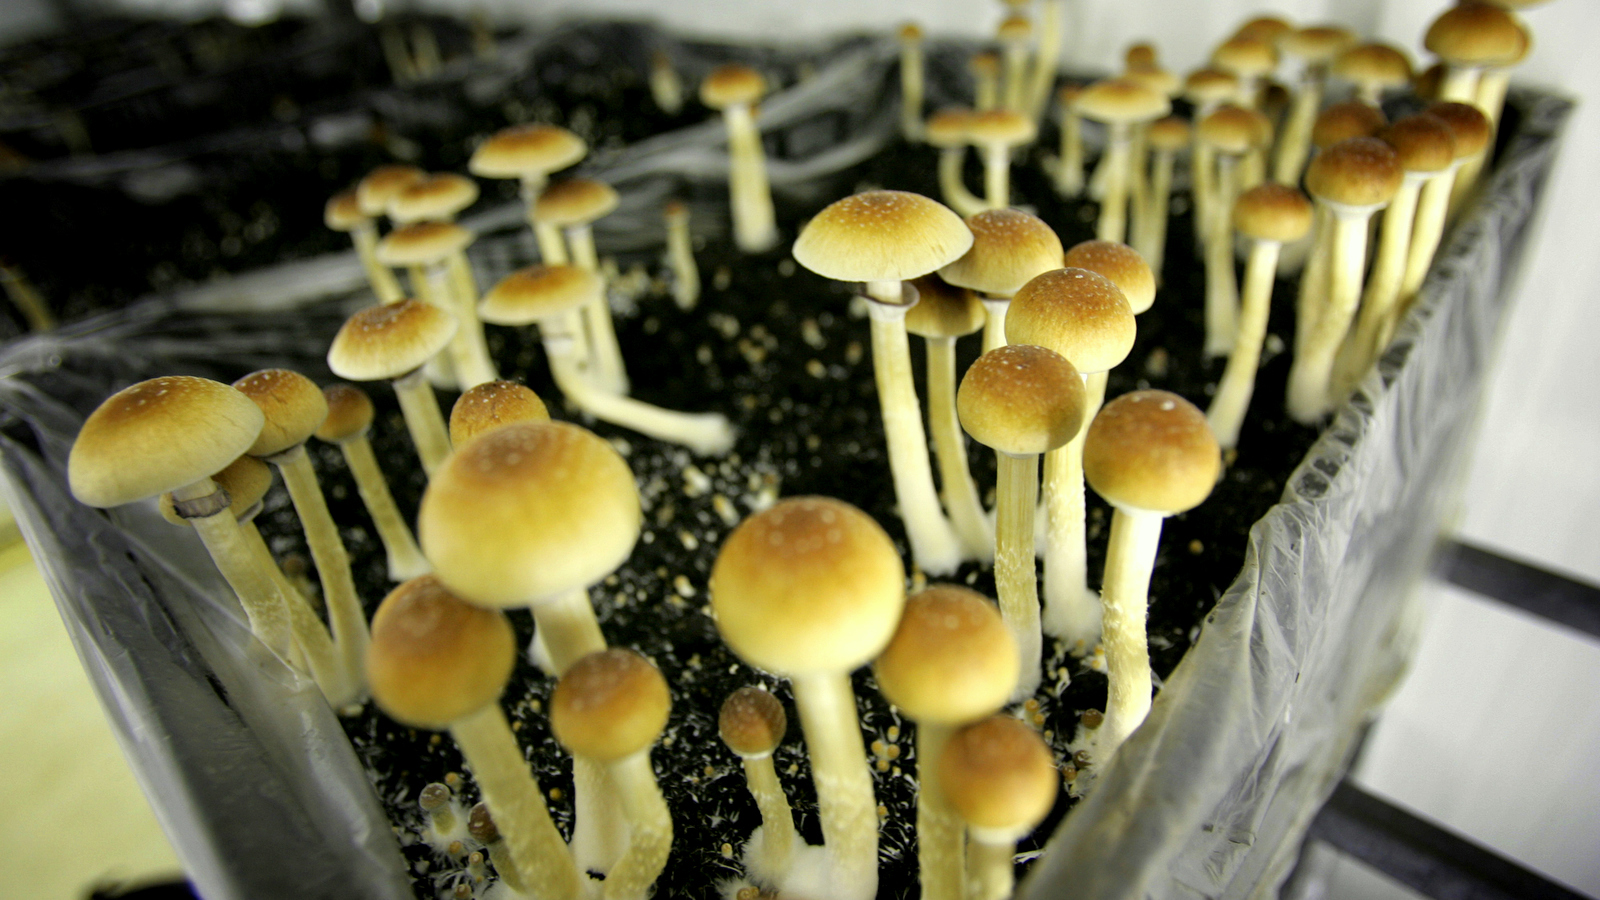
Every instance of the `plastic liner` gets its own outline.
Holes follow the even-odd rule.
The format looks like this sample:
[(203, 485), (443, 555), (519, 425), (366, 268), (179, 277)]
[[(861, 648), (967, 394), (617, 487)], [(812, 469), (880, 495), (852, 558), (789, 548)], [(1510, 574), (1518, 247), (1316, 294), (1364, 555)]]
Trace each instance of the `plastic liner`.
[[(1021, 896), (1269, 896), (1289, 869), (1307, 822), (1342, 770), (1351, 739), (1402, 671), (1412, 646), (1414, 608), (1406, 601), (1451, 496), (1514, 270), (1570, 104), (1552, 97), (1515, 93), (1520, 122), (1485, 198), (1457, 230), (1399, 338), (1296, 472), (1279, 505), (1254, 527), (1245, 567), (1156, 701), (1154, 712), (1059, 830), (1021, 890)], [(112, 390), (157, 374), (231, 375), (268, 365), (292, 366), (323, 380), (326, 340), (360, 298), (360, 270), (351, 253), (297, 262), (138, 305), (0, 350), (0, 446), (4, 489), (129, 760), (200, 894), (214, 900), (272, 897), (408, 898), (414, 896), (388, 821), (361, 765), (314, 688), (256, 649), (236, 602), (193, 537), (160, 521), (149, 503), (103, 512), (78, 505), (66, 488), (65, 459), (84, 417)], [(813, 61), (817, 74), (763, 103), (775, 189), (790, 203), (837, 195), (834, 173), (886, 145), (895, 127), (893, 42), (857, 40), (803, 56), (747, 51), (766, 65)], [(603, 222), (597, 236), (608, 253), (660, 247), (655, 201), (676, 185), (715, 183), (727, 172), (721, 130), (710, 124), (674, 132), (601, 156), (586, 167), (637, 199)], [(507, 204), (466, 223), (484, 235), (472, 248), (474, 267), (492, 279), (529, 254), (516, 206)], [(577, 58), (643, 60), (666, 39), (644, 27), (614, 26), (549, 34)], [(965, 94), (964, 48), (949, 46), (931, 52), (930, 102), (936, 105)], [(678, 46), (690, 75), (731, 52)]]

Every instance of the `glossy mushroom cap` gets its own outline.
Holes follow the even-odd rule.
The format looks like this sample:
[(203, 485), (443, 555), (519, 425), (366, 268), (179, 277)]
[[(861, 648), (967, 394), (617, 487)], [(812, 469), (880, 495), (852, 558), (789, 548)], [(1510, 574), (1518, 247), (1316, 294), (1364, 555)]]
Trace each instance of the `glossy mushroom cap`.
[(391, 219), (398, 223), (406, 223), (451, 218), (477, 200), (480, 190), (470, 178), (453, 173), (440, 173), (425, 177), (400, 189), (389, 199), (388, 212)]
[(1089, 270), (1107, 278), (1118, 287), (1135, 315), (1142, 314), (1153, 306), (1156, 292), (1155, 276), (1149, 265), (1138, 252), (1125, 243), (1091, 239), (1075, 245), (1065, 253), (1064, 262), (1066, 267)]
[(1438, 102), (1429, 105), (1425, 112), (1442, 120), (1450, 127), (1455, 141), (1455, 159), (1460, 160), (1474, 156), (1487, 150), (1492, 129), (1487, 118), (1475, 105), (1456, 102)]
[(731, 750), (742, 758), (753, 759), (769, 756), (781, 743), (787, 728), (787, 717), (781, 702), (766, 689), (759, 687), (743, 687), (734, 692), (724, 701), (719, 714), (719, 735)]
[(1313, 209), (1311, 202), (1298, 188), (1269, 182), (1257, 186), (1240, 195), (1233, 208), (1233, 221), (1235, 229), (1251, 239), (1287, 243), (1298, 240), (1307, 234), (1311, 226)]
[(1040, 218), (1017, 209), (1003, 208), (983, 211), (967, 218), (966, 225), (972, 236), (971, 245), (965, 253), (939, 270), (940, 277), (951, 284), (993, 295), (1010, 296), (1037, 275), (1060, 266), (1063, 253), (1061, 241), (1053, 229)]
[(490, 289), (481, 300), (478, 308), (479, 316), (484, 322), (510, 326), (531, 324), (578, 308), (604, 291), (604, 281), (600, 275), (578, 266), (536, 264), (513, 272)]
[(877, 190), (856, 194), (828, 205), (805, 225), (793, 247), (794, 259), (808, 269), (831, 279), (848, 282), (903, 281), (932, 272), (960, 257), (972, 245), (973, 235), (961, 218), (947, 207), (924, 196), (903, 191)]
[(555, 737), (571, 754), (605, 762), (618, 761), (648, 748), (666, 726), (670, 709), (670, 697), (666, 683), (658, 669), (634, 650), (612, 648), (584, 655), (562, 674), (551, 697), (549, 708), (550, 723)]
[(400, 164), (391, 164), (378, 167), (362, 179), (357, 186), (358, 205), (363, 213), (370, 217), (385, 215), (391, 198), (405, 187), (426, 177), (426, 172), (415, 166)]
[(239, 391), (218, 382), (190, 376), (165, 376), (137, 383), (109, 397), (88, 417), (74, 442), (68, 461), (68, 482), (77, 500), (94, 507), (114, 507), (184, 487), (225, 468), (250, 448), (265, 423), (260, 409)]
[(973, 590), (953, 585), (934, 585), (908, 598), (895, 634), (873, 666), (877, 681), (886, 698), (916, 721), (955, 725), (981, 718), (1003, 707), (1017, 682), (1017, 647), (995, 604)]
[(441, 580), (474, 602), (499, 607), (523, 606), (593, 584), (618, 567), (632, 550), (641, 526), (640, 500), (631, 470), (610, 443), (577, 425), (555, 421), (513, 423), (485, 433), (461, 447), (435, 472), (422, 498), (417, 527), (421, 547)]
[(431, 574), (402, 583), (382, 601), (371, 622), (371, 643), (367, 658), (367, 675), (374, 700), (392, 719), (415, 728), (441, 729), (497, 700), (510, 676), (517, 655), (513, 629), (503, 613), (470, 604), (453, 595)]
[(530, 421), (548, 421), (550, 417), (546, 406), (532, 389), (514, 382), (498, 380), (474, 386), (463, 393), (452, 408), (449, 420), (449, 432), (452, 445), (458, 447), (479, 434), (512, 423)]
[(529, 124), (502, 129), (480, 145), (469, 160), (468, 169), (472, 174), (492, 178), (516, 178), (540, 175), (565, 168), (578, 162), (586, 155), (588, 148), (584, 140), (565, 128), (544, 124)]
[(1171, 105), (1166, 93), (1153, 88), (1137, 78), (1117, 77), (1092, 83), (1078, 96), (1075, 107), (1083, 117), (1106, 123), (1125, 123), (1154, 120), (1170, 113)]
[(1406, 173), (1432, 173), (1441, 172), (1450, 167), (1455, 158), (1455, 141), (1453, 129), (1442, 118), (1425, 113), (1402, 117), (1378, 135), (1394, 149), (1399, 164)]
[(1086, 402), (1081, 376), (1065, 357), (1042, 347), (1023, 344), (1008, 344), (982, 354), (964, 374), (957, 395), (957, 409), (962, 426), (975, 440), (1002, 453), (1017, 456), (1041, 454), (1066, 444), (1081, 428)]
[(352, 189), (338, 193), (327, 201), (324, 212), (324, 222), (329, 229), (342, 232), (349, 232), (370, 221), (370, 217), (361, 211), (356, 192)]
[(1313, 126), (1312, 139), (1313, 145), (1321, 151), (1341, 141), (1357, 137), (1373, 137), (1387, 125), (1387, 118), (1381, 110), (1365, 102), (1353, 100), (1333, 104), (1325, 108), (1318, 116)]
[(1203, 412), (1178, 395), (1158, 390), (1144, 390), (1121, 395), (1105, 405), (1088, 429), (1084, 446), (1084, 473), (1086, 481), (1101, 496), (1117, 508), (1175, 514), (1194, 508), (1211, 494), (1221, 466), (1220, 449)]
[(1306, 190), (1313, 196), (1326, 201), (1352, 207), (1370, 207), (1388, 203), (1399, 190), (1404, 175), (1394, 150), (1382, 140), (1362, 137), (1345, 140), (1333, 145), (1315, 156), (1308, 165), (1305, 176)]
[(744, 64), (731, 63), (718, 66), (702, 82), (699, 90), (701, 102), (710, 108), (720, 110), (728, 106), (739, 104), (753, 104), (765, 94), (767, 89), (766, 80), (760, 72)]
[(396, 266), (427, 265), (441, 261), (451, 254), (463, 250), (472, 243), (475, 234), (454, 222), (430, 221), (417, 221), (394, 229), (379, 241), (376, 250), (377, 260), (385, 265)]
[(370, 381), (397, 378), (416, 369), (446, 347), (457, 330), (456, 319), (443, 309), (419, 300), (406, 299), (397, 303), (374, 306), (359, 311), (350, 317), (335, 335), (327, 357), (330, 369), (339, 377), (359, 381)]
[[(261, 502), (273, 483), (273, 474), (270, 465), (253, 456), (245, 455), (211, 476), (214, 483), (228, 494), (229, 502), (229, 512), (237, 519), (243, 518), (257, 503)], [(161, 494), (158, 505), (164, 518), (176, 525), (190, 525), (189, 521), (176, 513), (171, 493)]]
[(1517, 56), (1524, 47), (1525, 37), (1512, 14), (1503, 8), (1489, 3), (1468, 2), (1454, 6), (1441, 13), (1428, 28), (1424, 38), (1424, 46), (1450, 65), (1472, 67), (1496, 65)]
[(873, 659), (891, 637), (904, 603), (904, 567), (891, 539), (871, 517), (843, 501), (822, 497), (789, 498), (745, 520), (726, 538), (709, 577), (712, 606), (722, 638), (739, 656), (758, 668), (786, 676), (849, 671)]
[(375, 416), (375, 409), (369, 396), (362, 390), (352, 385), (340, 383), (325, 387), (322, 393), (329, 413), (314, 433), (319, 439), (333, 443), (338, 443), (363, 435), (368, 431)]
[(567, 178), (552, 183), (543, 190), (536, 201), (534, 215), (540, 221), (561, 228), (587, 224), (610, 213), (618, 206), (619, 196), (611, 186), (602, 181), (586, 178)]
[(1017, 292), (1010, 305), (1005, 324), (1008, 343), (1046, 347), (1066, 357), (1081, 374), (1107, 371), (1119, 364), (1132, 349), (1136, 331), (1136, 324), (1131, 306), (1113, 282), (1098, 273), (1076, 268), (1061, 268), (1038, 276)]
[(938, 776), (948, 798), (977, 839), (995, 841), (1016, 840), (1030, 831), (1050, 813), (1059, 789), (1059, 777), (1048, 748), (1034, 729), (1009, 716), (995, 715), (956, 731), (952, 736), (939, 760)]
[(986, 319), (984, 307), (971, 289), (951, 285), (934, 273), (913, 279), (910, 284), (918, 291), (919, 301), (906, 313), (905, 326), (909, 333), (928, 338), (956, 338), (972, 334), (982, 329)]
[(248, 452), (253, 456), (271, 456), (299, 445), (311, 437), (327, 417), (328, 407), (321, 389), (305, 375), (286, 369), (265, 369), (250, 374), (234, 382), (233, 387), (251, 399), (263, 412), (265, 420), (261, 433)]

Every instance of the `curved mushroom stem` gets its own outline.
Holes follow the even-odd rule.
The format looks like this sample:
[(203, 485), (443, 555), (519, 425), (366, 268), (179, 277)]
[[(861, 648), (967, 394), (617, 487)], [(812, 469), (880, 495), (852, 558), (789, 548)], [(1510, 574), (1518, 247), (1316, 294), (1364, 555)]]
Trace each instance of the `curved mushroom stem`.
[(1288, 412), (1295, 420), (1307, 424), (1317, 421), (1331, 409), (1336, 399), (1333, 395), (1331, 381), (1334, 358), (1349, 326), (1360, 298), (1368, 226), (1374, 207), (1346, 207), (1330, 205), (1334, 226), (1331, 245), (1328, 298), (1304, 346), (1291, 367), (1288, 389)]
[(517, 868), (538, 895), (556, 900), (581, 900), (585, 895), (585, 881), (549, 815), (544, 798), (496, 701), (451, 725), (450, 732), (468, 763)]
[(748, 874), (772, 887), (789, 870), (799, 838), (793, 823), (791, 807), (777, 776), (772, 756), (768, 754), (758, 757), (744, 757), (743, 762), (748, 788), (762, 817), (760, 845), (756, 846), (753, 838), (744, 861)]
[(378, 241), (376, 226), (371, 220), (359, 224), (351, 231), (352, 241), (374, 293), (381, 302), (386, 304), (397, 302), (404, 297), (404, 293), (392, 269), (379, 262), (376, 257), (376, 249)]
[(937, 763), (954, 729), (949, 725), (931, 722), (917, 722), (917, 776), (919, 784), (916, 823), (917, 845), (922, 900), (962, 900), (962, 888), (966, 878), (963, 820), (951, 805), (937, 777)]
[(1336, 361), (1334, 381), (1336, 394), (1348, 393), (1380, 355), (1392, 331), (1390, 324), (1399, 296), (1421, 188), (1432, 177), (1425, 173), (1407, 172), (1399, 191), (1384, 212), (1379, 232), (1379, 246), (1366, 284), (1354, 330), (1348, 335)]
[(1034, 519), (1038, 488), (1037, 455), (1016, 456), (997, 452), (997, 484), (995, 578), (1001, 615), (1016, 641), (1018, 649), (1019, 679), (1012, 695), (1013, 700), (1031, 696), (1040, 683), (1042, 645), (1039, 603), (1037, 592), (1034, 545)]
[(1225, 450), (1236, 447), (1241, 426), (1250, 402), (1269, 317), (1271, 295), (1281, 242), (1257, 240), (1253, 244), (1247, 266), (1236, 342), (1207, 414), (1208, 420), (1220, 446)]
[(876, 802), (857, 715), (853, 690), (847, 673), (797, 675), (791, 679), (812, 769), (824, 841), (830, 865), (829, 894), (835, 900), (869, 900), (877, 895), (878, 826)]
[[(1043, 632), (1061, 640), (1072, 654), (1081, 656), (1090, 650), (1099, 636), (1101, 624), (1100, 596), (1088, 586), (1088, 568), (1085, 531), (1085, 491), (1082, 464), (1083, 443), (1087, 430), (1086, 426), (1065, 445), (1045, 454), (1044, 470), (1047, 534), (1044, 559), (1044, 602), (1041, 625)], [(1085, 414), (1085, 423), (1093, 418)]]
[(1442, 239), (1447, 217), (1449, 199), (1459, 165), (1453, 165), (1449, 170), (1436, 176), (1424, 186), (1419, 197), (1405, 272), (1402, 278), (1400, 293), (1401, 313), (1410, 307), (1424, 280)]
[(969, 878), (966, 895), (967, 900), (1003, 900), (1012, 896), (1015, 884), (1014, 865), (1015, 841), (992, 841), (980, 840), (974, 836), (968, 846), (968, 863)]
[(336, 710), (360, 701), (361, 682), (352, 680), (348, 671), (341, 661), (329, 633), (304, 596), (285, 577), (253, 522), (240, 524), (241, 535), (263, 569), (267, 572), (285, 601), (288, 619), (295, 646), (330, 706)]
[(1096, 239), (1123, 243), (1126, 235), (1131, 153), (1131, 137), (1130, 126), (1126, 123), (1113, 122), (1108, 125), (1108, 137), (1106, 167), (1106, 187), (1096, 228)]
[(649, 895), (649, 889), (666, 865), (673, 838), (673, 823), (651, 767), (649, 752), (645, 750), (611, 763), (607, 769), (618, 792), (630, 825), (630, 838), (626, 850), (611, 869), (602, 887), (602, 900), (645, 900)]
[(451, 452), (448, 430), (433, 390), (423, 375), (423, 370), (419, 369), (392, 381), (404, 418), (425, 471), (430, 476), (442, 464)]
[(1103, 617), (1102, 640), (1108, 672), (1108, 698), (1104, 721), (1094, 736), (1092, 755), (1096, 765), (1105, 765), (1128, 735), (1140, 725), (1148, 714), (1153, 692), (1146, 628), (1149, 583), (1159, 543), (1164, 516), (1159, 513), (1118, 508), (1113, 511), (1103, 584)]
[(285, 601), (272, 584), (269, 577), (256, 562), (255, 557), (239, 533), (239, 524), (229, 510), (226, 497), (209, 478), (205, 478), (171, 493), (182, 514), (182, 503), (205, 500), (221, 493), (219, 510), (189, 519), (223, 577), (233, 589), (243, 608), (251, 631), (265, 647), (286, 663), (291, 655), (292, 638)]
[[(614, 393), (627, 395), (630, 386), (606, 294), (603, 289), (583, 305), (582, 314), (585, 332), (594, 357), (594, 366), (590, 377), (596, 384)], [(587, 225), (565, 228), (565, 234), (572, 253), (574, 264), (588, 271), (598, 273), (600, 269), (592, 228)]]
[(1213, 201), (1216, 205), (1212, 221), (1213, 230), (1205, 244), (1206, 295), (1205, 306), (1206, 337), (1205, 354), (1208, 358), (1228, 355), (1234, 347), (1239, 301), (1237, 279), (1234, 267), (1233, 232), (1230, 213), (1237, 195), (1237, 180), (1238, 158), (1229, 154), (1217, 154), (1217, 170)]
[(955, 401), (955, 337), (927, 337), (925, 341), (927, 355), (928, 413), (931, 434), (943, 489), (943, 499), (953, 527), (964, 546), (967, 558), (983, 561), (992, 560), (994, 538), (970, 471), (963, 432), (960, 426)]
[(364, 434), (341, 442), (341, 449), (364, 504), (386, 549), (388, 578), (392, 581), (401, 582), (431, 572), (431, 566), (421, 552), (409, 526), (400, 512), (375, 457), (370, 442)]
[(962, 177), (962, 171), (966, 150), (964, 146), (942, 148), (940, 152), (938, 173), (941, 193), (947, 204), (963, 217), (971, 216), (988, 208), (987, 204), (967, 189)]
[(1296, 357), (1301, 353), (1325, 306), (1329, 280), (1329, 269), (1334, 226), (1331, 213), (1320, 203), (1314, 207), (1309, 251), (1301, 276), (1297, 294), (1295, 339), (1293, 349)]
[(894, 303), (879, 298), (868, 304), (875, 377), (895, 491), (914, 561), (929, 575), (947, 574), (958, 568), (962, 558), (960, 542), (941, 508), (933, 482), (921, 412), (912, 377), (908, 339), (904, 321), (908, 307), (901, 304), (901, 282), (868, 283), (868, 294), (875, 298), (894, 297)]

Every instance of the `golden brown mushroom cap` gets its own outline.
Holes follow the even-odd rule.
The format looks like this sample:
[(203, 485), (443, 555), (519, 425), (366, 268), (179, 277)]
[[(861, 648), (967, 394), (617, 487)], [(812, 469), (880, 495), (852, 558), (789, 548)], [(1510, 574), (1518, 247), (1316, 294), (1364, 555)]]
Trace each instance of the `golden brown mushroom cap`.
[(948, 283), (997, 296), (1009, 297), (1038, 274), (1060, 267), (1063, 251), (1061, 241), (1054, 230), (1037, 216), (1012, 208), (984, 210), (965, 219), (972, 238), (971, 246), (958, 258), (941, 267), (938, 274)]
[(994, 713), (1004, 706), (1018, 679), (1018, 649), (995, 604), (973, 590), (953, 585), (933, 585), (908, 598), (896, 632), (873, 666), (883, 696), (915, 721), (957, 725)]
[(471, 231), (453, 222), (433, 221), (417, 221), (396, 228), (379, 240), (376, 250), (377, 260), (385, 265), (398, 266), (427, 265), (441, 261), (451, 254), (463, 250), (473, 242), (475, 236)]
[(583, 655), (560, 677), (549, 702), (550, 725), (556, 738), (570, 753), (606, 763), (622, 759), (649, 748), (664, 728), (670, 711), (670, 697), (665, 680), (655, 666), (635, 651), (621, 648), (612, 648)]
[(1187, 120), (1177, 116), (1168, 116), (1157, 120), (1149, 126), (1147, 137), (1151, 148), (1156, 151), (1177, 152), (1189, 146), (1192, 139), (1192, 130)]
[(453, 595), (431, 574), (399, 584), (381, 603), (371, 622), (371, 643), (367, 657), (367, 675), (374, 699), (387, 715), (404, 725), (439, 730), (497, 700), (511, 674), (516, 655), (514, 632), (503, 613), (470, 604)]
[(1373, 42), (1357, 45), (1346, 50), (1333, 62), (1332, 73), (1336, 76), (1357, 85), (1382, 89), (1395, 89), (1406, 86), (1412, 78), (1412, 67), (1409, 57), (1401, 50), (1391, 45)]
[(1061, 268), (1039, 275), (1017, 292), (1010, 305), (1005, 322), (1007, 341), (1016, 344), (1030, 344), (1048, 348), (1066, 357), (1082, 375), (1107, 371), (1119, 364), (1132, 349), (1137, 325), (1131, 306), (1113, 282), (1098, 273), (1076, 268)]
[(1455, 158), (1455, 143), (1454, 132), (1446, 121), (1427, 112), (1400, 118), (1377, 136), (1394, 149), (1400, 166), (1406, 173), (1440, 173), (1451, 166)]
[(1244, 36), (1274, 44), (1285, 34), (1294, 30), (1294, 26), (1286, 20), (1280, 17), (1272, 15), (1261, 15), (1248, 20), (1237, 29), (1235, 34)]
[(165, 376), (137, 383), (112, 395), (88, 417), (73, 444), (68, 461), (68, 482), (77, 500), (94, 507), (114, 507), (184, 487), (225, 468), (252, 446), (265, 421), (260, 409), (239, 391), (218, 382), (190, 376)]
[(391, 198), (403, 188), (426, 177), (426, 173), (418, 167), (402, 164), (388, 164), (375, 169), (358, 183), (357, 190), (358, 205), (363, 213), (370, 217), (385, 215)]
[(1007, 344), (989, 351), (978, 358), (963, 376), (957, 394), (957, 409), (962, 427), (976, 440), (1000, 453), (1018, 456), (1044, 453), (1063, 445), (1076, 435), (1082, 424), (1085, 402), (1082, 378), (1066, 358), (1051, 350), (1026, 344)]
[(641, 526), (640, 500), (631, 470), (610, 443), (577, 425), (555, 421), (513, 423), (487, 432), (457, 449), (434, 474), (422, 498), (417, 527), (421, 547), (442, 581), (475, 603), (501, 607), (524, 606), (591, 585), (617, 568), (631, 552)]
[(1076, 100), (1075, 109), (1086, 118), (1105, 123), (1125, 123), (1155, 120), (1170, 113), (1171, 105), (1166, 93), (1153, 88), (1140, 79), (1121, 76), (1095, 82), (1086, 87)]
[(939, 148), (963, 147), (968, 142), (968, 125), (974, 113), (971, 109), (963, 107), (948, 107), (937, 111), (928, 117), (925, 123), (925, 138), (930, 145)]
[(1220, 449), (1203, 413), (1182, 397), (1165, 391), (1147, 390), (1123, 394), (1105, 405), (1090, 426), (1084, 442), (1084, 472), (1087, 483), (1112, 505), (1120, 508), (1174, 514), (1193, 508), (1211, 494), (1220, 469)]
[(955, 731), (939, 760), (938, 776), (950, 801), (978, 839), (1015, 840), (1032, 830), (1052, 809), (1059, 787), (1059, 777), (1048, 748), (1034, 729), (1009, 716), (995, 715)]
[(1286, 243), (1298, 240), (1308, 232), (1311, 225), (1313, 208), (1311, 202), (1298, 188), (1269, 182), (1257, 186), (1240, 195), (1233, 208), (1233, 222), (1236, 229), (1248, 237), (1257, 240)]
[(328, 409), (322, 390), (305, 375), (286, 369), (265, 369), (249, 374), (233, 383), (233, 387), (251, 399), (263, 412), (265, 420), (261, 433), (248, 452), (252, 456), (271, 456), (301, 444), (312, 435), (327, 417)]
[[(245, 455), (211, 476), (213, 482), (227, 493), (229, 500), (229, 511), (236, 519), (240, 519), (265, 497), (273, 482), (273, 474), (270, 465), (253, 456)], [(174, 524), (188, 526), (190, 521), (177, 514), (171, 493), (161, 494), (158, 504), (162, 516)]]
[(370, 219), (360, 208), (356, 193), (353, 189), (337, 193), (326, 202), (324, 213), (325, 225), (332, 230), (344, 232), (352, 231)]
[(975, 333), (983, 327), (986, 317), (983, 305), (970, 289), (950, 285), (936, 274), (928, 274), (912, 280), (911, 284), (918, 291), (919, 301), (906, 312), (905, 327), (909, 333), (928, 338), (955, 338)]
[(449, 433), (452, 446), (459, 447), (478, 434), (515, 422), (532, 421), (548, 421), (550, 417), (546, 406), (533, 390), (523, 385), (503, 380), (498, 380), (477, 385), (462, 393), (452, 408), (449, 420)]
[(1239, 81), (1237, 76), (1230, 72), (1208, 67), (1199, 69), (1187, 76), (1184, 86), (1184, 97), (1197, 106), (1203, 106), (1236, 100), (1239, 89)]
[(541, 176), (577, 163), (586, 155), (588, 148), (584, 140), (565, 128), (546, 124), (529, 124), (510, 127), (497, 132), (476, 149), (468, 163), (468, 170), (475, 175), (492, 178), (516, 178)]
[(562, 228), (591, 223), (615, 210), (619, 202), (618, 193), (607, 183), (594, 179), (573, 177), (553, 182), (540, 193), (535, 205), (535, 217), (542, 222)]
[(1122, 293), (1135, 315), (1142, 314), (1153, 306), (1156, 292), (1155, 276), (1149, 265), (1138, 252), (1125, 243), (1100, 240), (1088, 240), (1075, 245), (1066, 252), (1064, 262), (1066, 267), (1084, 269), (1098, 273), (1113, 282)]
[(339, 443), (366, 433), (375, 417), (375, 409), (369, 395), (353, 385), (339, 383), (323, 388), (323, 396), (328, 408), (328, 414), (314, 434), (320, 439), (333, 443)]
[(849, 282), (907, 280), (932, 272), (961, 256), (972, 245), (973, 235), (961, 218), (943, 204), (916, 193), (876, 189), (843, 198), (824, 208), (804, 226), (792, 249), (795, 260), (812, 271), (832, 279)]
[(1455, 158), (1460, 161), (1486, 151), (1491, 133), (1491, 128), (1486, 116), (1475, 105), (1456, 102), (1435, 102), (1424, 111), (1442, 120), (1451, 128), (1455, 143)]
[(536, 264), (513, 272), (490, 289), (481, 300), (478, 309), (480, 318), (486, 322), (503, 325), (523, 325), (535, 323), (578, 308), (605, 290), (604, 280), (598, 274), (577, 266)]
[(456, 319), (441, 308), (413, 298), (398, 302), (365, 308), (352, 315), (335, 335), (327, 357), (330, 369), (339, 377), (359, 381), (370, 381), (397, 378), (417, 368), (445, 348), (457, 329)]
[(1376, 138), (1358, 137), (1339, 142), (1317, 154), (1307, 166), (1305, 177), (1306, 190), (1314, 197), (1329, 202), (1358, 207), (1366, 207), (1387, 203), (1398, 191), (1404, 175), (1395, 152), (1388, 144)]
[(437, 219), (449, 219), (476, 201), (480, 191), (472, 179), (453, 173), (438, 173), (418, 180), (398, 190), (389, 200), (388, 213), (391, 219), (399, 224)]
[(741, 688), (729, 695), (722, 705), (719, 716), (719, 733), (725, 744), (739, 756), (752, 759), (770, 755), (782, 741), (787, 728), (787, 717), (781, 702), (766, 689), (754, 686)]
[(1276, 45), (1281, 52), (1300, 59), (1311, 65), (1327, 64), (1356, 42), (1357, 36), (1347, 28), (1329, 25), (1307, 27), (1287, 32), (1277, 38)]
[(1325, 108), (1318, 116), (1313, 125), (1312, 140), (1314, 146), (1320, 150), (1325, 149), (1341, 141), (1356, 137), (1373, 137), (1387, 125), (1387, 118), (1380, 109), (1362, 101), (1352, 100), (1333, 104)]
[(1225, 103), (1203, 118), (1196, 127), (1197, 137), (1220, 153), (1232, 155), (1242, 154), (1261, 144), (1263, 124), (1270, 137), (1270, 123), (1263, 114), (1257, 111)]
[(726, 539), (713, 566), (710, 581), (712, 606), (722, 638), (739, 656), (756, 667), (781, 675), (846, 672), (876, 657), (892, 634), (905, 601), (904, 568), (892, 541), (875, 520), (843, 501), (822, 497), (801, 497), (784, 500), (744, 521)]
[(746, 65), (735, 63), (728, 63), (715, 68), (702, 82), (699, 89), (701, 102), (708, 107), (719, 110), (735, 104), (753, 104), (767, 92), (766, 80), (760, 72)]
[(1250, 35), (1237, 35), (1217, 47), (1210, 58), (1214, 66), (1242, 78), (1265, 76), (1277, 67), (1278, 59), (1273, 43)]
[(1037, 136), (1037, 127), (1031, 118), (1015, 110), (1001, 109), (991, 109), (972, 113), (967, 128), (968, 140), (975, 145), (996, 145), (1004, 147), (1012, 147), (1032, 141)]
[(1424, 46), (1451, 66), (1478, 67), (1496, 65), (1515, 58), (1525, 49), (1525, 37), (1512, 14), (1503, 8), (1489, 3), (1462, 3), (1444, 11), (1430, 25), (1424, 37)]

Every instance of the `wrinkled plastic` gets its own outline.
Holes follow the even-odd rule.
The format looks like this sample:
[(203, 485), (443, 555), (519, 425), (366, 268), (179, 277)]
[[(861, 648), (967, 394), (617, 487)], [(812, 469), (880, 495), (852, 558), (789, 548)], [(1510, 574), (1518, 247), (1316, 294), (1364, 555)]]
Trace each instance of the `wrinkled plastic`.
[[(1294, 859), (1304, 827), (1338, 777), (1354, 735), (1403, 670), (1414, 636), (1408, 589), (1422, 569), (1468, 442), (1510, 280), (1569, 105), (1550, 97), (1514, 93), (1523, 122), (1483, 201), (1457, 230), (1396, 342), (1293, 476), (1281, 502), (1253, 528), (1244, 570), (1205, 623), (1200, 637), (1156, 699), (1155, 710), (1061, 827), (1020, 891), (1023, 897), (1248, 896), (1271, 894)], [(364, 770), (314, 687), (263, 653), (250, 637), (238, 605), (191, 533), (167, 526), (149, 504), (102, 512), (77, 504), (66, 488), (65, 459), (83, 418), (112, 390), (157, 374), (213, 375), (280, 364), (326, 379), (322, 355), (336, 325), (362, 300), (360, 264), (349, 253), (279, 265), (15, 343), (0, 351), (0, 438), (7, 495), (128, 758), (200, 894), (214, 900), (268, 897), (410, 898), (413, 894), (394, 837)], [(761, 120), (774, 152), (770, 177), (780, 196), (819, 206), (840, 194), (835, 173), (883, 148), (896, 127), (892, 41), (852, 41), (815, 53), (816, 75), (764, 101)], [(596, 229), (605, 252), (653, 251), (661, 246), (660, 202), (682, 180), (723, 180), (727, 164), (720, 126), (708, 122), (600, 156), (584, 169), (618, 186), (624, 205)], [(481, 276), (497, 279), (526, 250), (519, 207), (507, 203), (465, 223), (483, 235), (471, 250)], [(662, 36), (634, 25), (546, 33), (541, 41), (582, 42), (595, 60), (620, 57), (642, 72)], [(965, 92), (964, 47), (934, 47), (930, 53), (930, 104), (953, 102)], [(687, 84), (732, 51), (677, 47)], [(456, 72), (461, 89), (493, 89), (503, 70)], [(722, 221), (723, 211), (708, 209), (698, 222)]]

